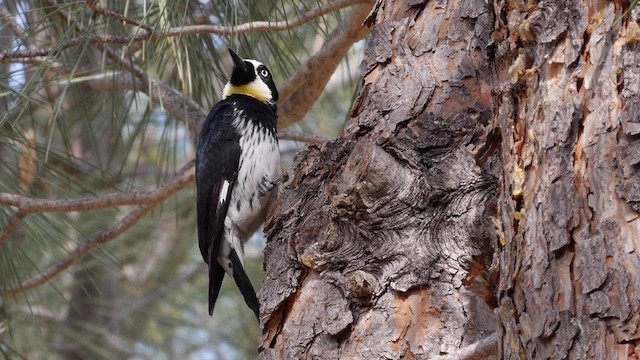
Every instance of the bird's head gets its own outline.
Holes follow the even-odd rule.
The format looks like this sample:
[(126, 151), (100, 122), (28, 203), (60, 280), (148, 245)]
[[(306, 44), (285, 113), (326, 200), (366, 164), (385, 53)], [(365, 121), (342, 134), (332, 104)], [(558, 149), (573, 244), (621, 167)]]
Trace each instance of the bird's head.
[(270, 71), (261, 63), (255, 60), (247, 59), (241, 59), (236, 53), (229, 49), (234, 65), (233, 71), (230, 80), (225, 86), (223, 92), (223, 99), (235, 94), (240, 94), (248, 96), (264, 103), (275, 105), (279, 97), (277, 90)]

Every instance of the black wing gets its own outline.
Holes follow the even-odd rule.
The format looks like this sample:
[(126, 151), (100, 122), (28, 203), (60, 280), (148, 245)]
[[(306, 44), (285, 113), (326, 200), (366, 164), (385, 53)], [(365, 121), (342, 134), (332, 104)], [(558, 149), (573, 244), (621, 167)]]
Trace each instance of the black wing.
[(237, 177), (241, 152), (239, 137), (232, 124), (234, 117), (233, 107), (229, 103), (221, 102), (210, 112), (202, 128), (196, 156), (196, 173), (198, 236), (200, 250), (204, 260), (209, 266), (209, 314), (212, 315), (214, 306), (224, 277), (224, 269), (218, 264), (217, 259), (224, 230), (224, 223), (233, 187)]

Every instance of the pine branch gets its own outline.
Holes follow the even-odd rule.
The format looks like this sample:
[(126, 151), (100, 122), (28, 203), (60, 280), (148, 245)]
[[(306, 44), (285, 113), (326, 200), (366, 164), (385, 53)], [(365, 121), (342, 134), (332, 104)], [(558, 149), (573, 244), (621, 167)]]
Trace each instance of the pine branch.
[[(281, 21), (277, 22), (263, 21), (256, 21), (233, 26), (224, 26), (207, 24), (173, 27), (165, 31), (155, 31), (149, 27), (135, 20), (109, 10), (102, 9), (89, 0), (85, 0), (89, 7), (97, 13), (106, 16), (140, 27), (141, 31), (129, 36), (101, 35), (83, 36), (68, 40), (56, 47), (31, 49), (26, 51), (0, 51), (0, 63), (12, 60), (57, 55), (65, 50), (85, 44), (98, 45), (118, 44), (123, 45), (131, 45), (139, 42), (156, 40), (164, 38), (201, 34), (214, 34), (224, 36), (234, 35), (257, 31), (283, 31), (293, 29), (308, 23), (320, 17), (353, 5), (365, 3), (370, 4), (371, 0), (338, 0), (328, 4), (324, 4), (313, 10), (303, 14), (293, 21)], [(131, 52), (137, 51), (141, 47), (131, 47)]]
[(14, 15), (4, 6), (0, 6), (0, 16), (2, 16), (2, 20), (5, 24), (20, 40), (24, 41), (24, 31), (22, 28), (13, 18)]
[(315, 103), (321, 94), (332, 75), (353, 44), (367, 36), (371, 30), (361, 25), (368, 15), (372, 7), (372, 2), (367, 4), (354, 6), (343, 22), (343, 25), (336, 29), (318, 52), (313, 56), (292, 76), (280, 87), (280, 104), (278, 110), (278, 122), (279, 128), (287, 128), (302, 119)]
[(31, 278), (11, 287), (0, 287), (0, 294), (5, 295), (18, 294), (39, 286), (45, 284), (71, 266), (83, 256), (91, 250), (100, 246), (112, 240), (127, 230), (134, 225), (155, 208), (152, 206), (140, 206), (130, 212), (121, 220), (117, 222), (108, 229), (98, 234), (94, 238), (75, 249), (64, 259)]
[[(11, 287), (0, 287), (0, 294), (17, 294), (31, 289), (46, 283), (74, 264), (80, 258), (93, 249), (111, 241), (134, 225), (149, 213), (157, 206), (194, 181), (195, 177), (193, 164), (189, 163), (166, 184), (148, 193), (138, 193), (142, 204), (131, 211), (123, 218), (115, 223), (109, 228), (99, 233), (91, 240), (74, 249), (67, 257), (29, 279)], [(79, 208), (83, 210), (87, 210), (84, 206), (94, 207), (98, 205), (106, 207), (113, 201), (121, 205), (135, 203), (130, 200), (116, 194), (111, 196), (99, 197), (87, 201), (89, 205), (78, 203), (74, 200), (69, 200), (65, 203), (58, 203), (47, 200), (22, 199), (14, 204), (21, 210), (13, 217), (25, 216), (30, 213), (48, 211), (75, 211), (70, 209)], [(136, 193), (129, 193), (130, 196)]]
[(19, 211), (14, 214), (8, 222), (3, 230), (0, 234), (0, 248), (4, 244), (12, 233), (16, 230), (18, 226), (27, 215), (27, 214)]
[(300, 133), (292, 132), (278, 132), (278, 140), (288, 140), (314, 144), (320, 144), (331, 140), (331, 139), (317, 135)]
[[(214, 25), (197, 25), (173, 28), (163, 33), (153, 33), (157, 37), (220, 32), (224, 34), (254, 30), (284, 30), (288, 27), (301, 25), (327, 13), (338, 10), (351, 5), (356, 4), (346, 18), (343, 26), (339, 27), (325, 43), (317, 54), (313, 56), (291, 77), (280, 88), (279, 127), (286, 128), (302, 119), (319, 97), (334, 71), (354, 43), (368, 35), (370, 29), (361, 25), (372, 7), (371, 0), (342, 0), (320, 7), (301, 16), (297, 21), (272, 23), (268, 22), (256, 22), (239, 25), (235, 27), (222, 27)], [(161, 81), (153, 78), (140, 67), (125, 60), (119, 56), (111, 49), (104, 47), (105, 44), (128, 44), (140, 36), (152, 36), (152, 33), (143, 31), (136, 35), (130, 36), (90, 36), (73, 39), (57, 48), (64, 49), (88, 42), (107, 55), (110, 60), (120, 67), (133, 73), (139, 81), (125, 79), (124, 87), (143, 91), (175, 118), (184, 122), (195, 138), (206, 116), (206, 111), (194, 101)], [(46, 49), (32, 49), (22, 53), (39, 59), (49, 54)], [(18, 56), (18, 53), (6, 54), (0, 53), (0, 63), (10, 56)], [(67, 23), (70, 19), (64, 11), (56, 11)], [(55, 0), (42, 0), (49, 6), (55, 6)]]
[(130, 205), (153, 205), (158, 203), (159, 199), (163, 199), (170, 196), (193, 182), (194, 178), (193, 168), (195, 162), (192, 160), (169, 181), (152, 191), (142, 192), (115, 193), (106, 195), (79, 199), (37, 199), (10, 193), (0, 193), (0, 204), (18, 208), (20, 213), (24, 215), (28, 215), (33, 213), (54, 212), (88, 211)]
[[(147, 72), (137, 65), (121, 57), (112, 49), (105, 47), (103, 43), (97, 42), (92, 44), (98, 50), (104, 53), (109, 60), (120, 68), (129, 72), (136, 78), (132, 79), (129, 77), (120, 80), (128, 82), (123, 86), (128, 86), (129, 89), (141, 91), (149, 96), (152, 100), (161, 105), (163, 109), (173, 116), (178, 120), (183, 121), (194, 136), (196, 137), (206, 116), (206, 111), (190, 97), (186, 96), (160, 80), (152, 77)], [(69, 23), (78, 24), (64, 11), (58, 8), (56, 13), (64, 22)], [(43, 0), (44, 5), (54, 8), (58, 7), (55, 0)], [(78, 25), (76, 25), (79, 31), (84, 32)]]
[(98, 1), (90, 0), (85, 0), (85, 5), (93, 11), (94, 11), (94, 14), (112, 18), (122, 22), (128, 24), (138, 27), (145, 30), (149, 32), (153, 32), (153, 28), (143, 23), (125, 16), (116, 12), (103, 8), (98, 5)]

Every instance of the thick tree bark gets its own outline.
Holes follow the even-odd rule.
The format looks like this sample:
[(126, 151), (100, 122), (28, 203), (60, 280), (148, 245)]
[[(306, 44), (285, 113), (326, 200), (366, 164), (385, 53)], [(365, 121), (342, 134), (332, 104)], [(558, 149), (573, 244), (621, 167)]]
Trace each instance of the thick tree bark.
[(337, 358), (425, 358), (447, 353), (488, 336), (496, 329), (491, 307), (494, 302), (488, 280), (495, 230), (497, 175), (500, 169), (496, 150), (499, 142), (492, 127), (492, 100), (487, 50), (492, 35), (493, 13), (483, 0), (452, 2), (420, 1), (379, 1), (366, 23), (373, 28), (362, 67), (364, 77), (362, 88), (342, 138), (318, 147), (313, 145), (298, 155), (266, 227), (269, 240), (265, 252), (266, 278), (260, 294), (264, 335), (260, 354), (262, 359)]
[[(266, 281), (261, 293), (264, 336), (261, 358), (426, 358), (453, 351), (490, 333), (497, 326), (501, 358), (571, 358), (615, 359), (640, 356), (640, 217), (640, 57), (638, 9), (622, 19), (627, 2), (565, 0), (533, 2), (435, 1), (379, 1), (368, 21), (373, 29), (363, 65), (363, 86), (342, 139), (300, 153), (267, 227), (269, 238), (265, 259)], [(493, 322), (490, 309), (494, 303), (492, 285), (496, 286), (498, 322)], [(492, 269), (487, 275), (493, 246), (495, 250)], [(498, 217), (493, 218), (497, 198)]]
[(496, 8), (496, 70), (504, 86), (496, 96), (496, 113), (502, 137), (501, 155), (504, 167), (501, 196), (502, 249), (499, 256), (500, 281), (498, 290), (501, 351), (503, 358), (560, 359), (622, 359), (640, 357), (640, 221), (638, 214), (640, 199), (640, 47), (638, 43), (637, 9), (629, 18), (621, 19), (628, 2), (552, 0), (529, 6), (501, 3)]

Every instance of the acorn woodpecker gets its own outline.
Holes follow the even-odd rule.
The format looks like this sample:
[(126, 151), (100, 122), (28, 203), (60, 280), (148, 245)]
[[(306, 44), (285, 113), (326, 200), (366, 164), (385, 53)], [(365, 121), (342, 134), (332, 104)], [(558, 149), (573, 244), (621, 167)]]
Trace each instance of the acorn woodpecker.
[(230, 80), (223, 89), (222, 100), (212, 108), (202, 128), (196, 154), (197, 217), (199, 247), (204, 260), (209, 265), (209, 312), (211, 316), (226, 271), (233, 278), (240, 290), (248, 307), (259, 317), (259, 306), (255, 291), (244, 269), (244, 244), (260, 226), (264, 219), (272, 191), (281, 174), (279, 149), (276, 134), (276, 105), (278, 93), (270, 72), (264, 64), (254, 60), (242, 59), (229, 48), (234, 65)]

